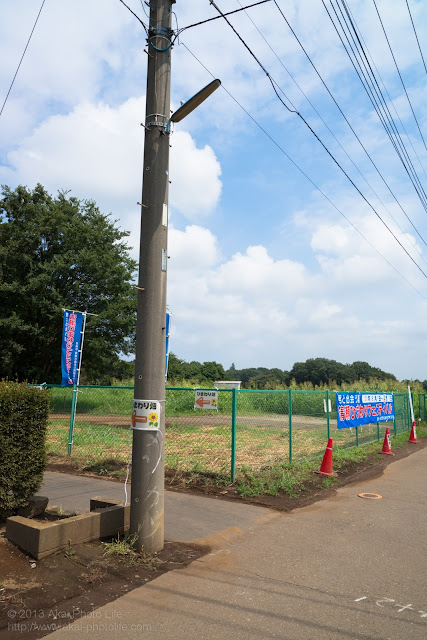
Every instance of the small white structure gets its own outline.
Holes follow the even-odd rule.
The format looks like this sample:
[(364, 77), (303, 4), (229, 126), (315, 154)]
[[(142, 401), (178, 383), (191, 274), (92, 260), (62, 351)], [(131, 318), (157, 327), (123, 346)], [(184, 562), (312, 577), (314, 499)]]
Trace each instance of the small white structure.
[(240, 389), (241, 383), (241, 381), (215, 381), (213, 386), (217, 389)]

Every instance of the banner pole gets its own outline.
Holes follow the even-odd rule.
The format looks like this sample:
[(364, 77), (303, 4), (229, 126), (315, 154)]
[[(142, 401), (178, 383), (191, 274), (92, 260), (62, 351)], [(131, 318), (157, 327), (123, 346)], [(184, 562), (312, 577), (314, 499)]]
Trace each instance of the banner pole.
[(83, 325), (81, 335), (80, 351), (79, 364), (77, 375), (77, 382), (73, 386), (73, 391), (71, 412), (70, 421), (69, 437), (68, 448), (68, 456), (71, 456), (72, 447), (76, 412), (78, 391), (79, 384), (80, 380), (80, 376), (82, 357), (83, 348), (87, 313), (86, 311), (82, 313), (83, 317)]
[(408, 393), (410, 408), (412, 421), (412, 425), (415, 422), (414, 413), (413, 403), (412, 399), (412, 395), (411, 390), (409, 384), (408, 386)]

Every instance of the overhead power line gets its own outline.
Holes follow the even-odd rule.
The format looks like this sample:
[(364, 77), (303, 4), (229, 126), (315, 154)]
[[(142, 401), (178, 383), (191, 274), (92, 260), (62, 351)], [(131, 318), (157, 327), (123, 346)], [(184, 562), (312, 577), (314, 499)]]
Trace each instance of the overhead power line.
[[(342, 17), (341, 20), (331, 0), (330, 4), (349, 47), (345, 43), (338, 27), (327, 7), (324, 0), (321, 1), (338, 36), (372, 105), (392, 144), (426, 212), (427, 212), (427, 196), (391, 114), (376, 77), (364, 50), (358, 34), (349, 15), (352, 31), (348, 25), (342, 10), (337, 1), (337, 5)], [(346, 11), (346, 0), (341, 0), (344, 6)]]
[(376, 171), (386, 187), (424, 244), (427, 246), (426, 242), (417, 229), (402, 206), (395, 194), (387, 182), (384, 177), (355, 130), (348, 119), (343, 110), (337, 101), (303, 45), (301, 41), (284, 13), (275, 0), (273, 0), (279, 12), (313, 68), (315, 72), (347, 124), (355, 137)]
[(350, 7), (347, 4), (347, 9), (352, 20), (355, 25), (359, 33), (360, 38), (368, 54), (374, 68), (380, 80), (384, 90), (393, 109), (395, 113), (406, 136), (425, 176), (427, 177), (426, 171), (412, 142), (412, 140), (408, 133), (402, 120), (396, 108), (395, 104), (390, 95), (383, 79), (372, 55), (363, 36), (355, 18), (351, 11)]
[(21, 57), (20, 61), (17, 68), (11, 83), (0, 112), (0, 117), (2, 114), (5, 106), (11, 91), (16, 78), (28, 47), (31, 39), (39, 18), (42, 10), (46, 0), (43, 0), (39, 11), (32, 29)]
[(427, 68), (426, 64), (420, 44), (415, 26), (410, 8), (408, 1), (409, 0), (406, 0), (406, 3), (411, 21), (418, 46), (423, 63), (426, 72), (427, 74)]
[(267, 76), (276, 94), (280, 101), (290, 112), (294, 113), (300, 118), (322, 146), (329, 156), (368, 205), (402, 249), (427, 280), (427, 275), (390, 228), (356, 184), (345, 170), (327, 147), (305, 119), (299, 112), (289, 108), (279, 95), (276, 88), (276, 84), (267, 70), (258, 59), (249, 46), (229, 21), (222, 13), (213, 0), (209, 0), (212, 5), (220, 13), (236, 35)]
[[(271, 1), (273, 0), (260, 0), (260, 1), (233, 11), (228, 12), (223, 15), (228, 16), (245, 10)], [(180, 35), (183, 31), (193, 27), (199, 26), (208, 22), (216, 20), (221, 19), (222, 16), (216, 16), (187, 26), (180, 29), (178, 35)]]
[[(139, 17), (124, 1), (125, 0), (119, 0), (134, 16), (140, 23), (143, 27), (146, 32), (148, 31), (147, 28), (147, 27), (145, 24)], [(141, 1), (141, 5), (144, 10), (144, 7), (142, 1), (142, 0)]]
[[(252, 121), (268, 138), (276, 147), (295, 167), (331, 205), (348, 223), (372, 248), (403, 280), (423, 298), (427, 299), (405, 276), (378, 250), (375, 246), (354, 224), (338, 207), (329, 197), (310, 177), (269, 133), (230, 92), (222, 82), (221, 87), (228, 95)], [(185, 43), (181, 42), (181, 44), (210, 75), (213, 79), (216, 77), (204, 64), (189, 48)]]
[(396, 61), (390, 42), (385, 29), (375, 0), (372, 1), (375, 7), (381, 26), (388, 45), (400, 79), (406, 95), (409, 104), (415, 121), (426, 150), (427, 150), (427, 146), (422, 133), (410, 99), (404, 82), (399, 68)]
[[(403, 235), (405, 235), (404, 231), (389, 209), (358, 167), (353, 160), (322, 116), (309, 98), (300, 86), (294, 77), (290, 72), (262, 32), (249, 14), (245, 12), (248, 18), (265, 42), (294, 83), (307, 101), (328, 130), (354, 167), (390, 216)], [(411, 245), (417, 252), (422, 260), (427, 264), (427, 260), (423, 256), (421, 251), (415, 243), (410, 240)], [(420, 235), (417, 229), (407, 215), (405, 214), (417, 234)], [(296, 111), (296, 108), (288, 97), (288, 99)], [(241, 6), (240, 0), (237, 0), (239, 5)], [(426, 246), (427, 246), (422, 237), (420, 236)]]

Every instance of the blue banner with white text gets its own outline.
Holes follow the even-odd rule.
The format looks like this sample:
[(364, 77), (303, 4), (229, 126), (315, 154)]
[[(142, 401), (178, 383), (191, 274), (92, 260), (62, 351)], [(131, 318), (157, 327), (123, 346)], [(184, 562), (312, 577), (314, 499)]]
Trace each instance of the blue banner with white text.
[(78, 371), (80, 359), (80, 346), (82, 334), (83, 322), (83, 314), (79, 312), (64, 310), (62, 341), (61, 363), (62, 379), (61, 386), (72, 386), (78, 382)]
[(338, 429), (356, 427), (363, 425), (394, 420), (394, 402), (392, 393), (372, 393), (362, 392), (354, 393), (344, 392), (346, 393), (336, 392), (337, 416), (337, 425)]

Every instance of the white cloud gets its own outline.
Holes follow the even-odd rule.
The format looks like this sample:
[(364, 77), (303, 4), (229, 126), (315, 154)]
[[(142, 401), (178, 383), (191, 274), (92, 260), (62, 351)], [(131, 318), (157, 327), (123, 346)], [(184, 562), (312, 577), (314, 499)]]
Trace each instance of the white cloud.
[[(294, 362), (321, 355), (346, 362), (363, 359), (393, 372), (390, 348), (405, 341), (405, 336), (419, 326), (425, 305), (414, 304), (410, 314), (402, 304), (395, 304), (397, 297), (401, 300), (411, 297), (403, 284), (396, 285), (394, 273), (375, 256), (369, 255), (369, 249), (360, 253), (352, 249), (350, 256), (345, 256), (346, 239), (343, 233), (335, 244), (325, 222), (317, 228), (313, 227), (313, 248), (322, 250), (319, 270), (314, 265), (311, 270), (296, 260), (275, 260), (262, 245), (248, 247), (245, 253), (236, 253), (227, 260), (219, 255), (217, 239), (211, 232), (200, 227), (187, 227), (184, 232), (171, 231), (170, 252), (176, 255), (169, 268), (168, 303), (174, 317), (172, 349), (182, 357), (192, 359), (194, 352), (203, 353), (203, 360), (215, 359), (228, 366), (233, 360), (238, 367), (253, 366), (276, 366), (289, 369)], [(205, 261), (199, 258), (205, 253)], [(393, 308), (393, 320), (389, 317)]]
[[(144, 120), (145, 106), (145, 97), (131, 98), (116, 108), (101, 102), (97, 104), (89, 103), (78, 105), (69, 114), (51, 116), (44, 121), (7, 156), (8, 166), (0, 167), (0, 181), (14, 184), (19, 183), (33, 187), (38, 181), (53, 193), (60, 189), (71, 189), (76, 197), (94, 199), (103, 211), (121, 219), (124, 228), (133, 230), (131, 241), (135, 247), (139, 246), (139, 220), (137, 203), (141, 196), (143, 148), (144, 142), (143, 130), (139, 123)], [(188, 133), (181, 131), (173, 135), (173, 151), (171, 175), (173, 182), (170, 198), (172, 209), (181, 211), (184, 216), (192, 220), (210, 213), (217, 204), (221, 191), (221, 167), (209, 145), (199, 149)]]
[(220, 180), (221, 172), (221, 167), (211, 147), (207, 145), (199, 149), (190, 134), (184, 131), (178, 131), (173, 134), (170, 161), (171, 168), (170, 175), (172, 182), (170, 190), (170, 195), (173, 208), (178, 209), (187, 219), (196, 220), (201, 216), (211, 213), (217, 204), (220, 197), (222, 185)]
[(197, 272), (204, 272), (208, 269), (215, 266), (220, 257), (217, 238), (207, 229), (196, 225), (186, 226), (185, 231), (181, 231), (172, 227), (169, 228), (169, 252), (172, 262), (172, 269), (175, 269), (181, 273), (190, 270)]

